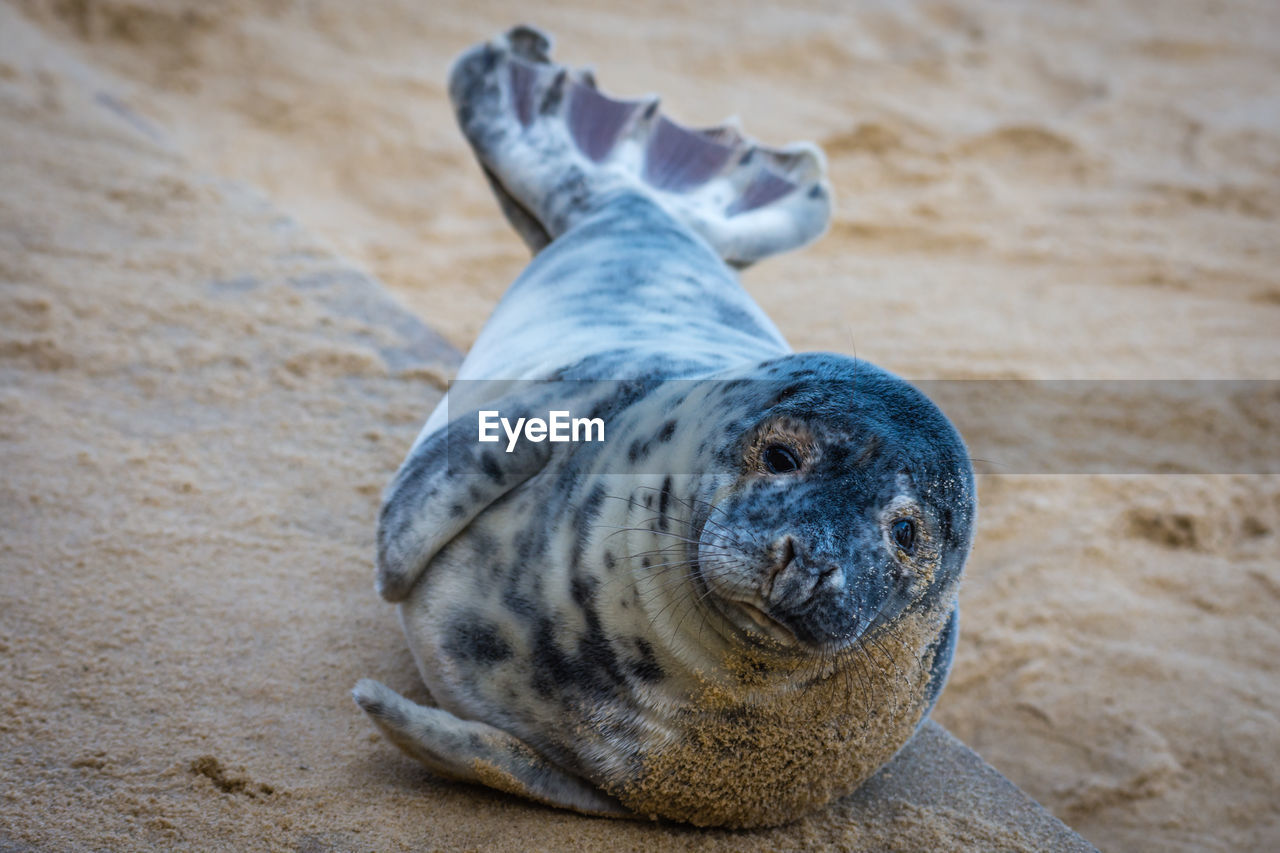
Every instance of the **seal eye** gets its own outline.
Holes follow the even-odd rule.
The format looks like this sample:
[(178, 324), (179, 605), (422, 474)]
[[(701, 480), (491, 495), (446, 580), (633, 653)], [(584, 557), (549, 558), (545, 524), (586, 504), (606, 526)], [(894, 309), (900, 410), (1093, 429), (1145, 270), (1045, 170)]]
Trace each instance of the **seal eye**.
[(910, 519), (898, 519), (892, 524), (891, 531), (894, 540), (898, 547), (909, 555), (914, 553), (916, 533), (916, 526), (914, 521)]
[(781, 444), (774, 444), (767, 447), (762, 456), (765, 466), (770, 473), (777, 474), (789, 473), (798, 469), (801, 465), (793, 452)]

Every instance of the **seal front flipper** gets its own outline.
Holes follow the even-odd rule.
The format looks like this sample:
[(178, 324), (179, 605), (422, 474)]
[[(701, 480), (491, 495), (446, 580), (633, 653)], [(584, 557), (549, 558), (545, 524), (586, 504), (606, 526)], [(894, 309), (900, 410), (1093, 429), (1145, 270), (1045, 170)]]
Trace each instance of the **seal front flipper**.
[(363, 679), (353, 689), (353, 697), (390, 741), (439, 775), (455, 780), (480, 784), (549, 805), (570, 809), (589, 815), (628, 818), (636, 816), (617, 801), (581, 778), (568, 773), (548, 761), (524, 742), (505, 732), (483, 723), (461, 719), (441, 709), (424, 707), (409, 701), (379, 682)]
[[(500, 441), (490, 447), (477, 443), (477, 409), (454, 420), (424, 438), (411, 450), (384, 496), (377, 533), (377, 556), (376, 589), (385, 600), (396, 603), (405, 599), (433, 557), (487, 507), (541, 470), (551, 455), (550, 443), (516, 442), (511, 452), (506, 452)], [(504, 398), (486, 406), (519, 419), (532, 413)]]
[(726, 262), (739, 267), (815, 240), (826, 228), (832, 206), (821, 150), (803, 142), (778, 149), (759, 145), (730, 124), (707, 129), (688, 129), (659, 113), (657, 98), (630, 101), (611, 98), (599, 92), (590, 72), (571, 70), (549, 61), (550, 39), (531, 27), (519, 27), (464, 54), (451, 69), (449, 88), (460, 126), (475, 151), (508, 219), (535, 253), (620, 191), (639, 191), (709, 243)]

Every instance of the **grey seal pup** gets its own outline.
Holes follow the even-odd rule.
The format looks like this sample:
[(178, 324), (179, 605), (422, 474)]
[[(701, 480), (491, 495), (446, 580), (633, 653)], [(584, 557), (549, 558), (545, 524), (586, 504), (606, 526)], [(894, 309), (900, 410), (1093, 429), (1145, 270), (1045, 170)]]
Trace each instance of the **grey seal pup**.
[[(831, 205), (821, 153), (811, 146), (764, 148), (731, 126), (692, 131), (665, 118), (654, 100), (619, 101), (599, 93), (590, 74), (553, 64), (546, 35), (521, 26), (464, 54), (452, 68), (449, 88), (459, 122), (511, 222), (536, 255), (506, 293), (385, 493), (378, 531), (376, 589), (394, 604), (435, 707), (420, 706), (373, 680), (358, 683), (353, 697), (390, 741), (437, 773), (592, 815), (665, 818), (705, 825), (752, 828), (788, 822), (855, 789), (905, 743), (931, 709), (948, 674), (956, 638), (958, 584), (972, 537), (976, 509), (971, 462), (959, 435), (939, 410), (910, 384), (861, 360), (830, 353), (796, 353), (739, 284), (732, 269), (813, 240), (825, 229)], [(528, 424), (559, 411), (602, 423), (602, 440), (550, 441), (546, 428), (480, 441), (484, 417)]]

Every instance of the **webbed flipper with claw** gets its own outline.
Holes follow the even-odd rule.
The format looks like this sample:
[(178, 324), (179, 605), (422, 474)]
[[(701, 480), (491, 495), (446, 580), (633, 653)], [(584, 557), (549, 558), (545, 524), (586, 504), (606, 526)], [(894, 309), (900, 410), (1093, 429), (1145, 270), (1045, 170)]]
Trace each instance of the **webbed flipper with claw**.
[(812, 241), (825, 230), (832, 208), (822, 152), (812, 144), (798, 143), (782, 148), (764, 147), (741, 133), (734, 122), (701, 130), (684, 127), (660, 113), (658, 99), (619, 100), (600, 93), (590, 72), (572, 70), (550, 61), (550, 38), (533, 28), (521, 26), (464, 54), (452, 67), (449, 89), (461, 128), (480, 161), (509, 220), (535, 253), (620, 191), (639, 191), (706, 240), (727, 263), (739, 267)]
[(626, 818), (636, 816), (617, 801), (582, 779), (554, 765), (525, 743), (511, 735), (485, 723), (461, 719), (441, 709), (421, 706), (408, 700), (379, 682), (363, 679), (353, 689), (354, 699), (390, 741), (440, 775), (450, 779), (483, 785), (549, 805), (574, 810), (588, 815)]

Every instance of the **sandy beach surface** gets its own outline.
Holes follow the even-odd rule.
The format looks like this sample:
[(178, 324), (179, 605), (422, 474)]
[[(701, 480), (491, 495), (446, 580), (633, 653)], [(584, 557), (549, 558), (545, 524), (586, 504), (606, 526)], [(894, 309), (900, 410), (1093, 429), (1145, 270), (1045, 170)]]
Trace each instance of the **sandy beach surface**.
[[(356, 677), (371, 676), (420, 697), (393, 610), (371, 591), (372, 542), (378, 498), (455, 364), (446, 348), (409, 353), (342, 289), (369, 273), (455, 347), (465, 350), (528, 254), (503, 220), (455, 127), (443, 88), (448, 61), (465, 47), (523, 20), (553, 32), (561, 61), (594, 65), (604, 90), (624, 96), (660, 92), (670, 116), (700, 126), (737, 113), (750, 133), (772, 144), (808, 138), (825, 148), (838, 201), (831, 232), (811, 248), (751, 268), (743, 282), (797, 348), (851, 352), (912, 379), (1280, 380), (1280, 7), (1271, 0), (999, 2), (629, 3), (607, 11), (592, 3), (225, 0), (11, 0), (0, 5), (0, 696), (0, 849), (850, 849), (998, 849), (1001, 840), (958, 814), (949, 823), (902, 812), (886, 829), (851, 826), (838, 805), (788, 828), (745, 834), (587, 820), (434, 778), (381, 740), (346, 695)], [(954, 673), (934, 717), (1102, 850), (1280, 850), (1280, 475), (1240, 473), (1280, 426), (1274, 390), (1245, 414), (1187, 404), (1170, 427), (1191, 442), (1225, 445), (1227, 465), (1158, 466), (1109, 475), (1001, 469), (999, 448), (984, 451), (979, 532), (962, 593), (962, 632)], [(1109, 400), (1111, 422), (1141, 421), (1147, 402)], [(1094, 436), (1084, 417), (1059, 424), (1083, 446)]]

